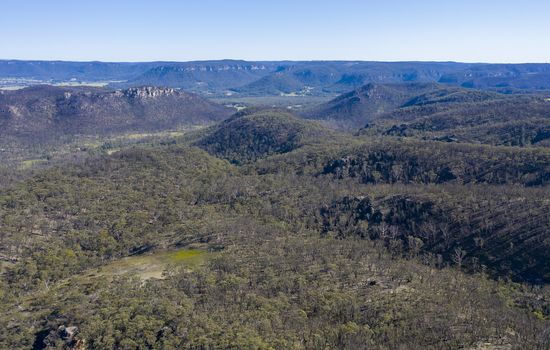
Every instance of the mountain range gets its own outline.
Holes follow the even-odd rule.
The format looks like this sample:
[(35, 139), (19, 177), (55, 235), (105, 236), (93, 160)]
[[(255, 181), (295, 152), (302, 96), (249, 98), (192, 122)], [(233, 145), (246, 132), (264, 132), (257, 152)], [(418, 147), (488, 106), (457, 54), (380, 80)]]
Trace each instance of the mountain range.
[(508, 93), (545, 90), (550, 88), (550, 64), (498, 64), (439, 62), (378, 62), (356, 61), (263, 61), (253, 62), (234, 60), (179, 62), (115, 63), (91, 62), (30, 61), (1, 60), (0, 65), (0, 82), (6, 86), (16, 86), (43, 83), (92, 82), (110, 83), (114, 87), (160, 86), (181, 88), (202, 94), (220, 96), (231, 95), (246, 96), (269, 95), (309, 95), (320, 96), (341, 93), (369, 83), (432, 82)]

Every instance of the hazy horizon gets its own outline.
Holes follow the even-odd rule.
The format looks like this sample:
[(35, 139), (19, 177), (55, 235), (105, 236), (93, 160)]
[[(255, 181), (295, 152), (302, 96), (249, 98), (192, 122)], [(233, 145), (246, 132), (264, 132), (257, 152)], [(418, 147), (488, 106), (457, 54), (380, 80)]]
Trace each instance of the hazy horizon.
[(113, 60), (76, 60), (54, 59), (36, 59), (14, 58), (4, 58), (0, 57), (0, 61), (43, 62), (66, 62), (89, 63), (97, 62), (102, 63), (126, 63), (130, 64), (149, 63), (181, 63), (200, 62), (233, 61), (256, 62), (351, 62), (395, 63), (447, 63), (470, 64), (476, 64), (505, 65), (510, 64), (514, 65), (529, 64), (550, 64), (550, 62), (523, 61), (521, 62), (499, 62), (477, 61), (465, 61), (443, 60), (438, 61), (430, 60), (367, 60), (345, 59), (312, 59), (296, 60), (284, 59), (276, 60), (260, 59), (254, 60), (238, 58), (217, 58), (207, 59), (185, 60), (151, 60), (147, 61)]
[(227, 1), (210, 0), (181, 2), (172, 0), (163, 0), (152, 3), (145, 1), (112, 1), (100, 0), (88, 3), (59, 0), (46, 2), (35, 0), (20, 1), (8, 0), (1, 5), (0, 21), (11, 31), (0, 39), (0, 58), (7, 60), (39, 60), (129, 62), (178, 62), (229, 59), (253, 61), (330, 61), (427, 62), (502, 63), (550, 63), (550, 23), (545, 19), (550, 10), (550, 3), (540, 0), (530, 0), (520, 3), (511, 0), (478, 2), (471, 0), (449, 3), (432, 0), (422, 0), (415, 2), (396, 0), (384, 3), (368, 1), (310, 1), (292, 2), (288, 0), (266, 3), (259, 3), (247, 0)]

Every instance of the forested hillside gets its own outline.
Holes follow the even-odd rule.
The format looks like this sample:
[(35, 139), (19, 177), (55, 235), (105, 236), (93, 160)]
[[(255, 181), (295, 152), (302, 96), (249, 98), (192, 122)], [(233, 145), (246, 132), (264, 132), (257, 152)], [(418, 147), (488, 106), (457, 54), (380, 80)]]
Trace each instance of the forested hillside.
[(548, 146), (550, 137), (550, 100), (544, 96), (499, 96), (499, 97), (476, 102), (437, 102), (401, 108), (384, 116), (384, 123), (388, 127), (383, 131), (387, 134), (398, 136), (418, 136), (454, 142), (481, 143), (494, 145), (517, 146)]
[(274, 111), (261, 111), (256, 113), (247, 111), (238, 113), (232, 117), (206, 131), (206, 135), (194, 143), (212, 154), (228, 160), (233, 163), (245, 163), (274, 154), (284, 154), (309, 144), (325, 142), (327, 138), (337, 138), (335, 133), (319, 125), (306, 122), (284, 111), (272, 110)]
[(38, 86), (20, 90), (0, 92), (0, 135), (4, 138), (13, 138), (31, 143), (41, 140), (49, 142), (61, 136), (80, 134), (97, 135), (106, 135), (131, 131), (152, 131), (175, 128), (184, 125), (196, 125), (212, 123), (224, 119), (232, 113), (230, 109), (210, 102), (198, 96), (173, 89), (165, 88), (144, 87), (113, 91), (89, 88), (75, 88), (44, 86)]
[(385, 114), (393, 111), (407, 104), (412, 100), (419, 95), (442, 88), (436, 84), (427, 84), (409, 83), (407, 84), (368, 84), (354, 90), (341, 95), (330, 101), (314, 108), (305, 114), (306, 118), (323, 120), (330, 125), (338, 128), (349, 129), (353, 129), (366, 124)]
[(110, 154), (91, 154), (77, 164), (63, 164), (39, 171), (0, 190), (0, 256), (1, 260), (0, 347), (10, 349), (122, 349), (217, 348), (256, 349), (363, 349), (418, 348), (433, 349), (478, 348), (546, 349), (549, 342), (548, 320), (550, 316), (549, 213), (550, 154), (543, 148), (500, 147), (378, 136), (341, 134), (281, 110), (247, 110), (211, 127), (177, 137), (125, 147)]
[(410, 83), (406, 84), (381, 85), (369, 84), (340, 96), (330, 101), (301, 112), (303, 117), (318, 120), (330, 127), (353, 132), (362, 127), (359, 133), (372, 137), (383, 135), (449, 142), (476, 143), (500, 146), (547, 147), (550, 141), (550, 95), (546, 93), (525, 95), (521, 94), (505, 94), (433, 84)]

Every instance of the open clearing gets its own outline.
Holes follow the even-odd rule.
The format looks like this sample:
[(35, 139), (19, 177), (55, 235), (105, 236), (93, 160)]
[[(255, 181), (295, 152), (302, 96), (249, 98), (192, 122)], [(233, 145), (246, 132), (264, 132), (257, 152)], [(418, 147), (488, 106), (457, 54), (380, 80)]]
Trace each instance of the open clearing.
[(164, 271), (170, 268), (177, 268), (184, 267), (193, 268), (205, 262), (209, 254), (205, 250), (197, 249), (179, 249), (181, 250), (157, 252), (123, 258), (96, 269), (91, 270), (84, 276), (91, 277), (111, 277), (126, 274), (131, 274), (138, 275), (143, 281), (152, 278), (162, 279)]
[(49, 160), (45, 159), (28, 159), (30, 160), (25, 160), (20, 163), (19, 168), (21, 170), (27, 170), (32, 168), (37, 165), (44, 163), (45, 163)]

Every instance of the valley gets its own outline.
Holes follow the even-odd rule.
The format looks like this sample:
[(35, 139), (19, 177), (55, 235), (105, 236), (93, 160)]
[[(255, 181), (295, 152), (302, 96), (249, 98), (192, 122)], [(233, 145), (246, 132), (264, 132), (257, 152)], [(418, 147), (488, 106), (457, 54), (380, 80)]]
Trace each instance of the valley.
[[(35, 86), (0, 92), (0, 323), (0, 348), (13, 349), (327, 349), (546, 349), (549, 341), (550, 297), (550, 108), (547, 91), (515, 77), (506, 91), (490, 84), (507, 79), (509, 67), (446, 63), (276, 62), (214, 62), (153, 64), (142, 74), (140, 65), (98, 65), (98, 79), (114, 79), (121, 75), (141, 86)], [(516, 73), (545, 76), (546, 65), (514, 66)], [(463, 82), (463, 73), (480, 69), (470, 88)], [(301, 96), (287, 96), (308, 86), (316, 86)], [(195, 88), (208, 79), (205, 90)]]
[(0, 350), (550, 350), (550, 36), (550, 0), (364, 1), (135, 0), (53, 1), (0, 1), (0, 22), (5, 30), (0, 37)]

